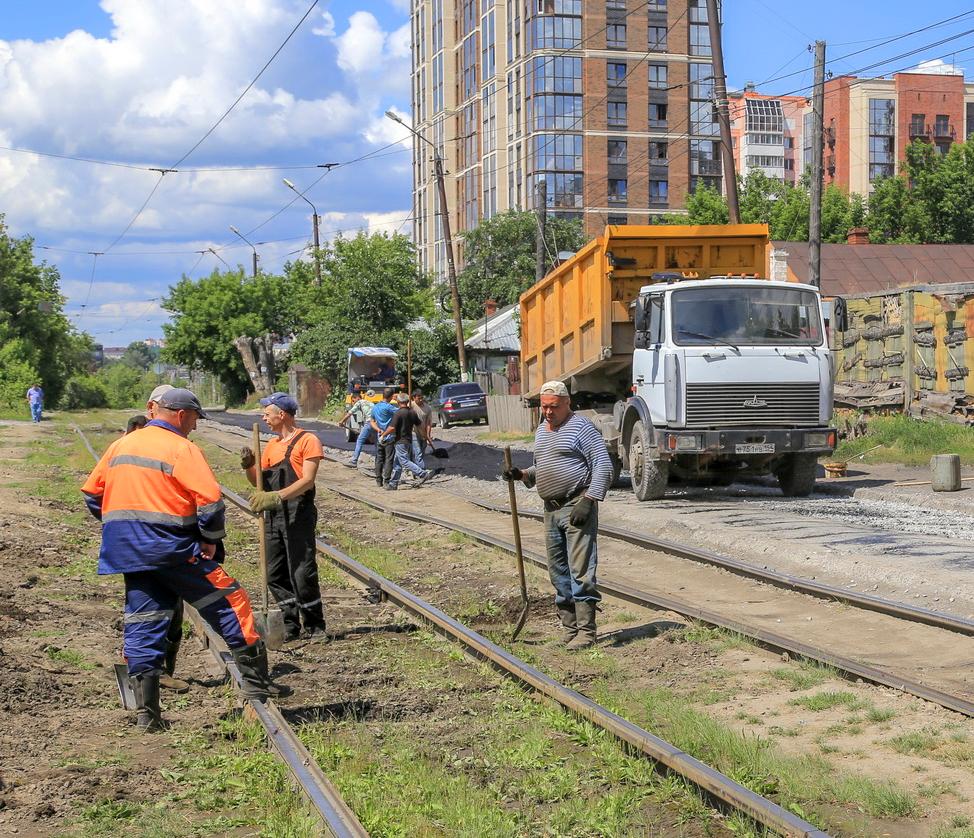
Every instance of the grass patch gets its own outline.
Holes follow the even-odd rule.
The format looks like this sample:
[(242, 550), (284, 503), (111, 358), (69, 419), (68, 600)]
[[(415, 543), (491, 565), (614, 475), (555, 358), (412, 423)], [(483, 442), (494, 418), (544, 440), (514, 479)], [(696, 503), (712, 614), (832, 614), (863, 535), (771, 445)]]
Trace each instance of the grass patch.
[(772, 670), (770, 674), (776, 679), (787, 683), (793, 691), (798, 691), (812, 688), (820, 685), (834, 675), (834, 671), (813, 661), (801, 661), (797, 667), (780, 667)]
[(946, 736), (930, 730), (920, 730), (905, 733), (892, 738), (886, 742), (893, 750), (906, 755), (922, 755), (947, 765), (958, 766), (969, 766), (974, 764), (974, 743), (970, 742), (963, 733), (956, 733)]
[(866, 719), (873, 723), (881, 723), (889, 721), (897, 715), (893, 709), (883, 708), (870, 707), (866, 713)]
[(927, 465), (932, 455), (944, 453), (958, 453), (963, 463), (969, 466), (974, 464), (974, 432), (964, 426), (933, 420), (920, 421), (901, 415), (888, 416), (870, 416), (868, 424), (868, 434), (853, 441), (845, 441), (840, 444), (832, 459), (847, 460), (877, 445), (884, 446), (866, 455), (869, 462), (887, 462), (918, 466)]
[(62, 663), (75, 668), (83, 670), (93, 670), (95, 665), (86, 659), (83, 654), (75, 650), (69, 649), (61, 649), (50, 647), (45, 650), (47, 658), (56, 663)]
[(789, 704), (803, 707), (813, 712), (820, 712), (838, 707), (845, 707), (851, 710), (858, 710), (868, 705), (852, 693), (845, 691), (825, 691), (808, 696), (804, 696), (790, 700)]
[(734, 649), (752, 648), (753, 644), (750, 639), (737, 633), (717, 627), (711, 627), (698, 623), (692, 623), (685, 628), (673, 631), (666, 636), (672, 642), (678, 642), (695, 643), (710, 646), (719, 651)]

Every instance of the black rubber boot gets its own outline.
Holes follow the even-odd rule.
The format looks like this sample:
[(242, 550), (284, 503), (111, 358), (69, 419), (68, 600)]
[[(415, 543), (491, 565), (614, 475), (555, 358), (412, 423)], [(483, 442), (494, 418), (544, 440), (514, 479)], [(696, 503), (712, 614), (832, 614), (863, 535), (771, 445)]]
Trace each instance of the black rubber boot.
[(160, 705), (160, 676), (158, 672), (135, 675), (131, 679), (136, 699), (138, 712), (136, 724), (139, 731), (150, 732), (164, 730), (167, 726), (162, 719)]
[(576, 601), (574, 604), (578, 628), (578, 633), (574, 640), (566, 647), (571, 650), (587, 649), (596, 643), (596, 607), (597, 603), (588, 601)]
[(232, 654), (236, 664), (241, 673), (243, 682), (242, 691), (244, 698), (264, 702), (269, 698), (278, 698), (290, 695), (292, 691), (289, 687), (273, 683), (270, 679), (266, 648), (261, 640), (249, 646), (239, 649), (233, 650)]
[(160, 677), (160, 686), (165, 689), (181, 694), (189, 691), (190, 686), (188, 682), (174, 677), (174, 673), (176, 660), (180, 646), (180, 642), (168, 642), (164, 663), (164, 672)]
[(559, 639), (562, 644), (568, 644), (575, 638), (578, 632), (578, 627), (576, 615), (575, 602), (556, 604), (556, 606), (562, 627)]

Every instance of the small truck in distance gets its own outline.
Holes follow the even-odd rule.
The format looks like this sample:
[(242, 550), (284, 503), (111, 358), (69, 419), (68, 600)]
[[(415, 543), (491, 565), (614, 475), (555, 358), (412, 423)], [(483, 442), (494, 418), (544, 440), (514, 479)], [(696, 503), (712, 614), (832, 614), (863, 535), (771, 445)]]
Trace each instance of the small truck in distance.
[(618, 471), (628, 470), (633, 490), (640, 500), (659, 499), (670, 481), (727, 484), (744, 475), (774, 474), (785, 496), (807, 496), (814, 490), (818, 458), (834, 451), (837, 436), (832, 426), (834, 376), (817, 288), (766, 279), (768, 234), (766, 225), (654, 226), (612, 226), (520, 296), (522, 391), (527, 401), (537, 403), (542, 382), (557, 378), (568, 386), (575, 409), (589, 416), (600, 429)]

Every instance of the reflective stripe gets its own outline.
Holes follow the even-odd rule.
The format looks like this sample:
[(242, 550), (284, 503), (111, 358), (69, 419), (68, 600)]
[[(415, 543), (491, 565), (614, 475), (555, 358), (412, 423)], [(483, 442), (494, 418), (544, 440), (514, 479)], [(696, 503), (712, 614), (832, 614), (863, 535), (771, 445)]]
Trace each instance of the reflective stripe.
[(152, 622), (171, 619), (175, 612), (171, 610), (164, 610), (137, 612), (125, 614), (124, 619), (124, 623), (129, 623)]
[(309, 609), (317, 605), (321, 604), (322, 601), (320, 597), (312, 602), (306, 603), (299, 603), (299, 608)]
[(197, 509), (197, 514), (201, 516), (211, 515), (226, 508), (223, 499), (221, 499)]
[(200, 532), (204, 539), (214, 542), (225, 538), (226, 534), (225, 529), (213, 530), (205, 529), (201, 527)]
[(172, 475), (174, 466), (161, 460), (134, 455), (119, 455), (110, 459), (108, 466), (110, 468), (121, 465), (131, 465), (143, 468), (160, 471), (168, 475)]
[(277, 603), (280, 606), (284, 606), (294, 604), (296, 603), (296, 598), (293, 597), (281, 600), (278, 600)]
[(196, 515), (188, 516), (179, 516), (166, 513), (141, 510), (115, 510), (104, 514), (103, 518), (104, 522), (129, 520), (150, 523), (188, 527), (196, 526), (197, 521)]
[(240, 589), (241, 587), (239, 583), (235, 581), (226, 588), (219, 588), (191, 604), (197, 611), (201, 610), (226, 597), (231, 593)]

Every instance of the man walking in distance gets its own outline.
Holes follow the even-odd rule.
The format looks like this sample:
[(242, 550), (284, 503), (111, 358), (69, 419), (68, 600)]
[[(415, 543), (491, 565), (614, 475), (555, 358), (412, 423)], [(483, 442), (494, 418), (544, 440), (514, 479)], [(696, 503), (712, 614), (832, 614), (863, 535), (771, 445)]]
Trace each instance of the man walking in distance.
[(242, 587), (213, 558), (218, 541), (224, 537), (225, 510), (219, 486), (201, 450), (186, 438), (204, 414), (194, 393), (177, 387), (158, 398), (154, 417), (144, 429), (123, 436), (110, 445), (82, 487), (87, 507), (103, 524), (98, 574), (123, 574), (125, 584), (124, 653), (138, 706), (137, 728), (145, 731), (163, 728), (159, 699), (160, 676), (164, 665), (167, 633), (177, 598), (186, 598), (227, 644), (242, 675), (244, 697), (262, 701), (289, 691), (270, 682), (265, 648), (257, 632), (249, 599)]
[(42, 389), (39, 384), (35, 383), (28, 390), (26, 394), (26, 399), (29, 405), (33, 423), (40, 423), (43, 407), (43, 400), (44, 394)]
[(562, 381), (545, 382), (540, 391), (542, 421), (536, 432), (533, 467), (525, 470), (514, 468), (502, 473), (506, 480), (521, 480), (529, 489), (536, 485), (545, 507), (544, 518), (549, 575), (556, 592), (555, 601), (564, 631), (562, 636), (569, 649), (587, 648), (596, 641), (596, 607), (601, 598), (596, 586), (598, 514), (597, 502), (603, 501), (612, 481), (613, 467), (604, 440), (591, 421), (572, 412), (568, 390)]
[[(356, 443), (351, 460), (342, 464), (351, 468), (357, 468), (358, 462), (363, 446), (374, 439), (375, 434), (369, 422), (374, 405), (370, 398), (362, 398), (361, 393), (352, 393), (353, 403), (349, 409), (339, 421), (339, 426), (345, 426), (350, 419), (354, 418), (359, 429), (357, 436)], [(374, 391), (370, 389), (365, 395), (374, 397)]]
[(426, 446), (432, 444), (432, 407), (426, 402), (424, 394), (419, 389), (412, 393), (413, 409), (420, 421), (413, 438), (412, 453), (412, 460), (422, 469), (426, 469), (424, 457)]
[(396, 393), (396, 389), (388, 386), (383, 392), (383, 401), (376, 404), (371, 413), (370, 424), (377, 438), (376, 447), (375, 470), (375, 477), (377, 485), (381, 487), (388, 483), (392, 472), (394, 461), (394, 436), (383, 436), (398, 408), (391, 403)]
[(421, 485), (433, 475), (412, 461), (414, 431), (421, 423), (415, 411), (411, 408), (409, 395), (403, 392), (398, 394), (396, 400), (399, 407), (382, 436), (394, 438), (395, 462), (390, 477), (383, 487), (389, 490), (396, 490), (403, 471), (408, 470), (415, 478), (415, 486)]
[[(295, 426), (298, 402), (287, 393), (277, 392), (259, 402), (264, 407), (262, 419), (278, 437), (262, 448), (261, 465), (264, 490), (251, 493), (251, 509), (258, 513), (269, 513), (266, 530), (268, 586), (283, 613), (286, 640), (296, 640), (300, 635), (303, 623), (307, 639), (328, 640), (319, 584), (315, 542), (317, 517), (315, 481), (324, 450), (316, 436)], [(248, 446), (241, 450), (241, 465), (252, 485), (257, 485), (255, 455)]]

